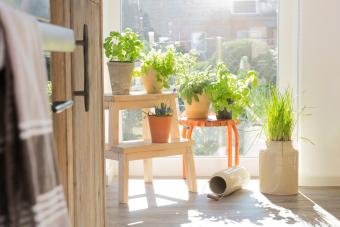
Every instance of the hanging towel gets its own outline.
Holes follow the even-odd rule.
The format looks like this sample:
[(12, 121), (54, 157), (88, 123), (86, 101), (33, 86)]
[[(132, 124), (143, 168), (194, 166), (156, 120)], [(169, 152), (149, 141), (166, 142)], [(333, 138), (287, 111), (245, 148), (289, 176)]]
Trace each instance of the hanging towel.
[(59, 182), (52, 133), (52, 123), (48, 108), (47, 87), (47, 75), (40, 34), (35, 18), (11, 8), (4, 3), (0, 3), (0, 42), (4, 42), (5, 52), (4, 64), (0, 72), (0, 171), (1, 176), (0, 183), (0, 227), (29, 227), (33, 226), (46, 227), (66, 227), (70, 226), (62, 187)]

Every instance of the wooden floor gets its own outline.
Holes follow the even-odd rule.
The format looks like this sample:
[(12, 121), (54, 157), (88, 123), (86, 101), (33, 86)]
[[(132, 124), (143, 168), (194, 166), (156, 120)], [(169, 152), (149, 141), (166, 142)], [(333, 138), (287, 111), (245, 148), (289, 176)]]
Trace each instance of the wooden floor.
[(117, 199), (117, 183), (107, 187), (107, 227), (130, 226), (144, 227), (201, 226), (213, 227), (218, 226), (272, 226), (276, 227), (283, 226), (340, 226), (340, 187), (325, 187), (319, 188), (306, 187), (300, 188), (300, 193), (295, 196), (266, 196), (258, 192), (258, 180), (253, 180), (242, 190), (238, 191), (227, 197), (217, 202), (207, 199), (205, 193), (209, 192), (207, 180), (198, 180), (198, 194), (188, 193), (185, 181), (178, 179), (154, 180), (153, 184), (144, 184), (143, 179), (133, 179), (129, 181), (129, 205), (118, 204)]

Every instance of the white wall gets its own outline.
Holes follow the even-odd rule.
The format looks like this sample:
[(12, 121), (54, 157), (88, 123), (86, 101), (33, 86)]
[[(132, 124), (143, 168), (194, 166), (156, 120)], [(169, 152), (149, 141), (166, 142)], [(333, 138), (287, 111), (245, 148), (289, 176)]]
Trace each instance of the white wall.
[[(103, 39), (108, 36), (111, 31), (120, 31), (120, 20), (121, 14), (120, 7), (121, 9), (120, 2), (120, 1), (107, 0), (103, 0)], [(107, 60), (104, 55), (104, 65), (103, 63), (104, 70), (104, 93), (107, 94), (112, 92), (109, 77), (107, 65), (106, 64)]]
[(340, 94), (340, 28), (339, 24), (340, 20), (340, 0), (300, 0), (300, 20), (299, 43), (299, 85), (300, 107), (306, 106), (315, 107), (307, 112), (313, 114), (309, 117), (300, 116), (300, 136), (312, 140), (315, 145), (300, 139), (300, 185), (335, 185), (340, 186)]

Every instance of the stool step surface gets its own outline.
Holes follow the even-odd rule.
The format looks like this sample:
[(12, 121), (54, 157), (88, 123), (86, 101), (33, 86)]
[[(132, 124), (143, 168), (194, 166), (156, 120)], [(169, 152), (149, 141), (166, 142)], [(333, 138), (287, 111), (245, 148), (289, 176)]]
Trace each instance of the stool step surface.
[(136, 141), (130, 141), (122, 142), (115, 146), (114, 146), (110, 149), (109, 150), (113, 152), (125, 152), (123, 153), (137, 152), (154, 150), (167, 149), (174, 149), (178, 147), (179, 148), (189, 146), (191, 146), (194, 142), (193, 140), (181, 139), (174, 139), (176, 140), (171, 140), (167, 143), (153, 143), (149, 140), (144, 141), (140, 140)]
[(168, 143), (151, 143), (151, 141), (137, 141), (120, 143), (119, 145), (115, 146), (110, 149), (105, 151), (105, 158), (108, 159), (119, 160), (119, 155), (127, 155), (127, 160), (139, 160), (151, 158), (171, 156), (178, 155), (182, 155), (194, 144), (194, 140), (188, 140), (182, 139), (180, 140), (175, 140)]
[(115, 95), (105, 94), (104, 97), (104, 102), (123, 101), (121, 102), (130, 101), (134, 101), (132, 102), (139, 101), (143, 101), (156, 100), (169, 98), (174, 97), (178, 94), (174, 93), (167, 93), (151, 94), (147, 94), (144, 92), (133, 92), (128, 95)]

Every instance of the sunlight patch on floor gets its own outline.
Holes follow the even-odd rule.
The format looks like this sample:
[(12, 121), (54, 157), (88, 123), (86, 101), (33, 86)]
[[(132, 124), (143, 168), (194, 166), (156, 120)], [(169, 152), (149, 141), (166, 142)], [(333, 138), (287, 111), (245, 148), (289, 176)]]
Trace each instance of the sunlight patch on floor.
[(139, 198), (135, 198), (129, 199), (129, 210), (130, 212), (134, 211), (143, 210), (148, 208), (147, 198), (145, 197), (141, 197)]
[[(265, 195), (259, 192), (258, 180), (252, 180), (240, 191), (230, 195), (219, 201), (210, 200), (204, 196), (210, 192), (207, 180), (201, 179), (197, 180), (198, 194), (189, 193), (185, 181), (180, 179), (174, 179), (154, 180), (152, 184), (145, 184), (142, 179), (131, 179), (129, 182), (129, 196), (128, 211), (134, 218), (126, 225), (131, 226), (148, 226), (145, 216), (158, 218), (158, 215), (165, 215), (163, 212), (171, 211), (170, 215), (175, 215), (181, 220), (178, 226), (188, 227), (197, 226), (257, 226), (261, 225), (278, 227), (283, 226), (340, 226), (339, 220), (301, 192), (295, 196), (275, 196)], [(186, 208), (183, 213), (183, 207), (188, 207)]]

